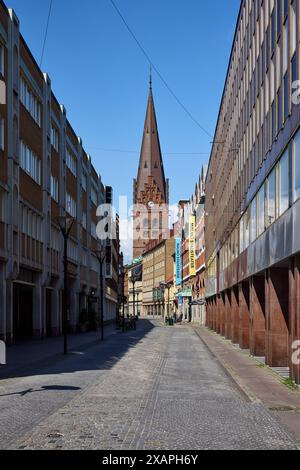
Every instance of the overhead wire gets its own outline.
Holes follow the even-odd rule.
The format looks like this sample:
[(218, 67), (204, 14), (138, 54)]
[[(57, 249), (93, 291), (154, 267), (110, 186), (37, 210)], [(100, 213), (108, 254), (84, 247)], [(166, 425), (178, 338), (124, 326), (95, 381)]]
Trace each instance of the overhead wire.
[(156, 73), (169, 92), (173, 97), (178, 104), (183, 110), (190, 118), (208, 137), (213, 138), (212, 134), (203, 126), (199, 122), (187, 108), (183, 103), (177, 96), (155, 65), (143, 46), (122, 14), (120, 10), (114, 1), (115, 0), (109, 0), (119, 17), (120, 17), (126, 28), (134, 40), (152, 68)]

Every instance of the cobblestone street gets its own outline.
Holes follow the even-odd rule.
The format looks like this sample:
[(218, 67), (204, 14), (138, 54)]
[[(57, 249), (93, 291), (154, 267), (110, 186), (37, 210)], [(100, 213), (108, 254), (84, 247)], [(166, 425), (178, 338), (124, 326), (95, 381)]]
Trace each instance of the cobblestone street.
[(49, 364), (27, 374), (24, 369), (22, 376), (0, 381), (0, 449), (135, 449), (159, 450), (202, 449), (296, 449), (297, 445), (293, 438), (261, 403), (249, 401), (225, 372), (192, 328), (185, 326), (166, 328), (159, 323), (145, 320), (138, 322), (137, 332), (113, 335), (102, 345), (95, 345), (64, 358), (57, 358)]

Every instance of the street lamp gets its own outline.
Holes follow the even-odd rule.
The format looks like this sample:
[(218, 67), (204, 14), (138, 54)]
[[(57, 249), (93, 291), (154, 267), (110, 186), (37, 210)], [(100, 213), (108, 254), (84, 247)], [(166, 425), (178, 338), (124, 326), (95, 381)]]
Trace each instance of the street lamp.
[(135, 287), (137, 282), (138, 282), (136, 276), (132, 274), (131, 277), (131, 281), (133, 288), (133, 315), (135, 318), (136, 314), (136, 301), (135, 303), (136, 295), (136, 291)]
[(122, 332), (126, 331), (125, 330), (125, 284), (125, 277), (126, 275), (125, 270), (123, 264), (120, 267), (120, 276), (122, 283)]
[(68, 351), (67, 344), (67, 328), (68, 306), (68, 241), (72, 227), (74, 223), (75, 219), (69, 216), (65, 215), (57, 218), (57, 224), (58, 224), (64, 239), (64, 283), (63, 306), (63, 317), (62, 322), (64, 341), (64, 355), (67, 355)]
[(103, 265), (106, 259), (106, 249), (102, 246), (101, 249), (95, 251), (95, 255), (97, 258), (99, 263), (100, 269), (100, 308), (101, 312), (100, 316), (101, 328), (101, 339), (103, 342), (104, 338), (104, 303), (103, 296), (104, 298), (103, 281)]

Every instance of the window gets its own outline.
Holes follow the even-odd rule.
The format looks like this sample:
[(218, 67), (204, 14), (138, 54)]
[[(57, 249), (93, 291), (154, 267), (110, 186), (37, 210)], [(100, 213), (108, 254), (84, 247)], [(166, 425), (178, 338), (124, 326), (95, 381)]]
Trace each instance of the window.
[(78, 217), (77, 216), (77, 205), (75, 200), (67, 193), (66, 194), (66, 211), (74, 218)]
[(30, 114), (39, 127), (41, 127), (41, 108), (42, 110), (41, 104), (35, 95), (31, 90), (29, 86), (23, 77), (21, 77), (20, 86), (20, 98), (21, 102)]
[(51, 175), (51, 197), (57, 202), (59, 202), (59, 186), (58, 179), (55, 177)]
[(257, 198), (257, 206), (258, 220), (257, 233), (259, 237), (264, 231), (265, 229), (265, 186), (263, 186), (258, 193)]
[(59, 141), (58, 130), (54, 127), (52, 125), (51, 130), (51, 144), (56, 151), (58, 152), (59, 148)]
[(91, 223), (91, 233), (92, 237), (96, 239), (97, 237), (96, 224), (93, 220)]
[(299, 130), (295, 137), (293, 143), (293, 201), (296, 201), (300, 196), (300, 132)]
[(77, 161), (75, 156), (71, 150), (67, 146), (66, 157), (66, 164), (68, 168), (75, 177), (77, 176)]
[(278, 174), (279, 180), (278, 178), (279, 183), (278, 192), (278, 203), (277, 205), (278, 209), (278, 216), (282, 215), (289, 207), (289, 154), (288, 149), (282, 157), (277, 167)]
[(78, 261), (78, 247), (76, 243), (75, 243), (71, 240), (69, 240), (67, 249), (68, 251), (68, 258), (73, 261), (76, 262)]
[(251, 212), (250, 207), (246, 212), (244, 218), (244, 249), (247, 249), (250, 243), (250, 232)]
[(23, 141), (21, 141), (21, 167), (36, 183), (41, 184), (41, 162), (39, 158), (31, 151)]
[(267, 223), (268, 227), (270, 225), (275, 221), (276, 217), (276, 185), (275, 170), (273, 170), (271, 174), (269, 176), (267, 180)]
[(92, 185), (91, 190), (91, 200), (93, 203), (93, 204), (97, 206), (98, 201), (97, 192), (97, 191), (94, 185)]
[(82, 256), (81, 265), (85, 267), (86, 267), (88, 266), (87, 257), (88, 259), (87, 255), (87, 251), (85, 250), (82, 251)]
[(252, 202), (251, 207), (251, 236), (250, 241), (251, 243), (255, 241), (257, 237), (257, 211), (256, 200), (255, 198)]
[(296, 36), (296, 27), (297, 23), (296, 16), (296, 2), (295, 0), (291, 7), (291, 23), (290, 21), (291, 28), (290, 32), (291, 52), (291, 56), (295, 53), (296, 49), (296, 43), (297, 45)]
[(4, 120), (0, 115), (0, 150), (4, 150), (5, 146), (4, 127), (5, 129)]
[(289, 82), (289, 77), (287, 72), (284, 77), (284, 120), (285, 122), (288, 117), (289, 113), (290, 95)]
[(91, 269), (95, 272), (99, 273), (100, 271), (99, 263), (98, 259), (94, 256), (91, 256)]
[(84, 191), (87, 191), (87, 176), (85, 172), (83, 170), (82, 179), (82, 187)]

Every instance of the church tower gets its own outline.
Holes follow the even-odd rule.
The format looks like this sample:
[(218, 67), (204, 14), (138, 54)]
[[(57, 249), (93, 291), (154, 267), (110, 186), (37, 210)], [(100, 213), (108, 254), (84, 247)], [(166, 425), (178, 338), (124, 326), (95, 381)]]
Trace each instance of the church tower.
[(162, 157), (157, 125), (156, 115), (152, 91), (152, 81), (150, 76), (150, 86), (142, 144), (137, 179), (134, 180), (133, 189), (133, 201), (134, 205), (139, 205), (144, 208), (143, 210), (135, 211), (133, 215), (134, 223), (133, 246), (133, 257), (138, 258), (142, 255), (149, 241), (160, 238), (166, 228), (166, 219), (168, 219), (169, 189), (169, 181), (165, 179), (165, 176)]

